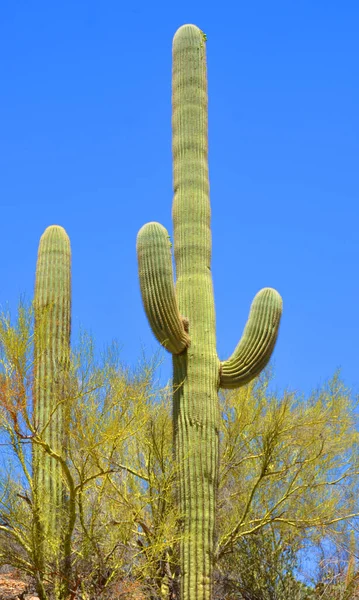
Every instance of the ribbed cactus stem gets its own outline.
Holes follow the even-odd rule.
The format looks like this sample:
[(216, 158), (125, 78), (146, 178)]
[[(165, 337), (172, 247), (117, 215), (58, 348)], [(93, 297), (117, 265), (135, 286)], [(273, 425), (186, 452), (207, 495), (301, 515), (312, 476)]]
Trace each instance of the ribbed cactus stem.
[[(162, 332), (174, 332), (174, 341), (166, 346), (173, 354), (173, 369), (174, 395), (173, 410), (175, 451), (179, 470), (178, 493), (182, 527), (180, 559), (182, 600), (211, 600), (214, 558), (216, 498), (218, 481), (219, 421), (218, 389), (237, 387), (252, 380), (268, 362), (276, 341), (283, 303), (278, 293), (269, 287), (261, 290), (254, 299), (242, 338), (230, 359), (221, 363), (217, 357), (216, 344), (215, 312), (211, 272), (211, 245), (207, 129), (207, 85), (205, 43), (205, 34), (194, 25), (185, 25), (176, 32), (173, 42), (173, 87), (172, 104), (174, 198), (173, 202), (174, 250), (176, 265), (176, 278), (175, 298), (172, 286), (172, 267), (166, 243), (167, 233), (159, 224), (145, 224), (138, 237), (139, 271), (141, 290), (146, 312), (155, 335), (164, 344)], [(178, 346), (181, 336), (179, 315), (187, 316), (190, 345), (186, 341)]]
[(173, 204), (174, 246), (176, 265), (176, 293), (180, 312), (188, 316), (191, 345), (185, 356), (173, 357), (174, 381), (175, 450), (178, 463), (181, 467), (179, 486), (180, 511), (183, 519), (183, 540), (181, 546), (181, 577), (182, 599), (187, 600), (206, 600), (210, 598), (215, 526), (216, 488), (218, 465), (219, 414), (217, 393), (219, 382), (219, 362), (216, 349), (215, 314), (211, 272), (211, 238), (208, 169), (207, 118), (207, 86), (204, 35), (198, 28), (193, 26), (183, 26), (177, 32), (173, 41), (173, 148), (174, 196)]
[[(70, 356), (71, 294), (71, 258), (70, 241), (64, 229), (58, 226), (51, 226), (46, 229), (40, 240), (36, 272), (34, 307), (35, 311), (34, 397), (34, 413), (35, 425), (40, 437), (56, 452), (63, 455), (66, 444), (65, 422), (67, 417), (66, 390)], [(52, 540), (60, 534), (64, 497), (64, 490), (60, 464), (46, 453), (42, 447), (34, 446), (34, 473), (37, 483), (38, 495), (44, 517), (44, 527), (47, 537)]]

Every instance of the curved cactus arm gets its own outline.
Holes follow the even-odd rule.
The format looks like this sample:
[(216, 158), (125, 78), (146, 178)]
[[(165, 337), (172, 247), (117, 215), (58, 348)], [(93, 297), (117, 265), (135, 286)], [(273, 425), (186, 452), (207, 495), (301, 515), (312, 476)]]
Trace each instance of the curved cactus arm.
[(188, 320), (181, 316), (178, 309), (175, 293), (169, 235), (166, 229), (160, 223), (152, 222), (143, 226), (140, 230), (137, 237), (137, 252), (141, 293), (146, 314), (153, 333), (161, 344), (170, 352), (174, 354), (179, 354), (189, 346), (190, 340), (188, 333)]
[(282, 298), (273, 288), (264, 288), (256, 294), (251, 306), (250, 314), (241, 339), (231, 357), (221, 363), (220, 378), (220, 387), (229, 389), (238, 387), (247, 383), (260, 373), (269, 361), (276, 342), (282, 310)]

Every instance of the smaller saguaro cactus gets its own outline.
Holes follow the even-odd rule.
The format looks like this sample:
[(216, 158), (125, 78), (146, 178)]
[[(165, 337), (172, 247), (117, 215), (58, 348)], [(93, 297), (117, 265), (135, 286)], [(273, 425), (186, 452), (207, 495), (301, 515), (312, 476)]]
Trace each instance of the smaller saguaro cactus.
[[(51, 226), (46, 229), (41, 238), (39, 246), (36, 273), (34, 305), (35, 317), (34, 354), (34, 424), (39, 438), (53, 451), (63, 456), (66, 445), (66, 429), (67, 409), (65, 397), (70, 358), (71, 294), (71, 255), (70, 242), (67, 234), (61, 226)], [(62, 520), (65, 512), (65, 498), (61, 466), (46, 450), (43, 445), (34, 444), (33, 461), (34, 479), (38, 505), (41, 510), (42, 534), (45, 545), (47, 539), (52, 543), (42, 549), (45, 554), (52, 554), (51, 544), (61, 545)]]
[(235, 388), (247, 383), (261, 372), (269, 360), (276, 341), (282, 309), (281, 296), (273, 288), (265, 288), (259, 291), (253, 301), (248, 321), (241, 340), (229, 359), (221, 362), (217, 356), (216, 345), (215, 314), (211, 270), (211, 246), (207, 130), (207, 84), (205, 46), (206, 37), (200, 29), (193, 25), (184, 25), (176, 32), (173, 42), (172, 108), (174, 197), (172, 213), (174, 228), (174, 250), (176, 266), (176, 288), (173, 281), (171, 247), (166, 229), (157, 222), (145, 224), (138, 233), (137, 246), (140, 285), (144, 307), (151, 327), (158, 340), (173, 356), (174, 401), (173, 406), (175, 453), (179, 468), (178, 497), (182, 526), (180, 562), (181, 570), (181, 600), (210, 600), (214, 559), (216, 500), (218, 481), (219, 439), (219, 415), (218, 388)]

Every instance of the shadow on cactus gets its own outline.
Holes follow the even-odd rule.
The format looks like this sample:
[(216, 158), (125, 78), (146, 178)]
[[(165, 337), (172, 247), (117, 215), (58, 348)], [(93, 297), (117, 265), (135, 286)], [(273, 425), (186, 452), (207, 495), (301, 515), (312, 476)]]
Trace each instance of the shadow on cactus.
[(181, 558), (181, 600), (207, 600), (211, 598), (214, 545), (219, 446), (219, 419), (218, 388), (236, 388), (247, 383), (257, 376), (268, 363), (276, 341), (282, 310), (282, 299), (274, 289), (264, 288), (255, 296), (241, 340), (230, 358), (220, 362), (216, 349), (215, 313), (211, 272), (211, 245), (207, 129), (207, 82), (205, 45), (206, 37), (200, 29), (193, 25), (184, 25), (176, 32), (173, 43), (172, 105), (174, 199), (173, 204), (174, 253), (176, 266), (176, 287), (173, 279), (171, 248), (168, 232), (157, 222), (145, 224), (138, 233), (137, 247), (140, 285), (144, 307), (152, 330), (157, 339), (173, 356), (173, 380), (174, 388), (173, 407), (175, 456), (180, 468), (178, 486), (178, 497), (182, 527)]

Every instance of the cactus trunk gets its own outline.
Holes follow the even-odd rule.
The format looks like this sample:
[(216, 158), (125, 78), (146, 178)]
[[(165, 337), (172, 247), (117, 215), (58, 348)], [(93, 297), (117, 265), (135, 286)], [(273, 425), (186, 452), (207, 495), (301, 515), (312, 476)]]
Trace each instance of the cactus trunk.
[[(71, 287), (71, 255), (69, 238), (63, 228), (55, 225), (47, 228), (41, 238), (39, 247), (36, 274), (34, 307), (35, 311), (34, 395), (34, 422), (39, 438), (54, 452), (63, 457), (66, 446), (65, 438), (66, 434), (65, 425), (67, 419), (66, 392), (70, 355)], [(33, 457), (34, 479), (41, 525), (42, 551), (44, 557), (61, 556), (61, 548), (66, 508), (65, 501), (65, 492), (60, 463), (41, 446), (35, 443)]]
[(207, 143), (207, 89), (204, 41), (200, 32), (193, 28), (187, 28), (175, 37), (173, 48), (173, 115), (174, 199), (173, 203), (174, 249), (176, 264), (176, 293), (179, 311), (188, 318), (190, 326), (191, 345), (185, 354), (173, 357), (174, 383), (174, 427), (176, 459), (182, 470), (179, 481), (179, 493), (180, 511), (183, 522), (183, 540), (181, 546), (181, 564), (182, 598), (203, 600), (209, 600), (213, 559), (215, 516), (215, 501), (219, 450), (218, 425), (219, 413), (218, 406), (219, 364), (216, 348), (215, 313), (210, 265), (211, 261), (211, 243)]
[(282, 308), (281, 298), (275, 290), (266, 287), (257, 294), (252, 304), (250, 315), (241, 340), (229, 359), (221, 363), (217, 356), (214, 300), (211, 272), (211, 245), (207, 129), (207, 85), (205, 43), (205, 34), (194, 25), (185, 25), (176, 32), (173, 43), (173, 145), (174, 199), (173, 203), (174, 247), (177, 280), (175, 290), (173, 285), (170, 247), (166, 230), (159, 223), (149, 223), (140, 230), (137, 240), (140, 285), (144, 305), (150, 325), (157, 338), (173, 355), (173, 379), (174, 387), (173, 418), (175, 454), (179, 466), (178, 495), (182, 528), (180, 564), (181, 570), (181, 600), (211, 600), (214, 561), (216, 497), (218, 483), (219, 419), (218, 389), (239, 387), (260, 373), (269, 360), (276, 341)]

